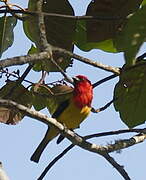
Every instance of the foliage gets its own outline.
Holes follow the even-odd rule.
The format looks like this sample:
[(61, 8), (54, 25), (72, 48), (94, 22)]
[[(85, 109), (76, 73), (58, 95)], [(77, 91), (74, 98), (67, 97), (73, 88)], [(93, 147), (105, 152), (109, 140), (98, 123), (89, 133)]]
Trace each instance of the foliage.
[[(90, 17), (87, 19), (83, 17), (78, 19), (75, 18), (73, 9), (67, 0), (52, 0), (50, 1), (46, 1), (43, 5), (43, 12), (50, 13), (56, 13), (57, 15), (61, 15), (65, 14), (70, 16), (66, 17), (48, 16), (46, 14), (44, 20), (47, 40), (51, 45), (63, 48), (69, 51), (73, 52), (74, 44), (84, 51), (88, 51), (96, 48), (108, 52), (114, 53), (123, 52), (125, 57), (125, 65), (122, 69), (119, 81), (115, 87), (114, 94), (115, 101), (114, 103), (116, 111), (119, 111), (121, 119), (128, 127), (133, 127), (145, 122), (145, 111), (144, 113), (145, 105), (145, 86), (143, 82), (145, 81), (145, 63), (141, 66), (134, 68), (131, 67), (141, 63), (136, 61), (136, 57), (141, 46), (145, 41), (146, 33), (146, 22), (145, 18), (146, 14), (146, 1), (138, 0), (132, 0), (126, 1), (122, 0), (118, 1), (117, 0), (105, 1), (97, 0), (90, 3), (87, 8), (86, 15)], [(40, 110), (47, 107), (51, 115), (63, 99), (64, 101), (64, 95), (60, 100), (54, 96), (50, 97), (50, 92), (52, 92), (63, 84), (53, 87), (40, 83), (35, 82), (26, 91), (31, 94), (31, 98), (24, 97), (24, 99), (28, 98), (29, 105), (33, 105), (36, 110)], [(6, 12), (5, 15), (0, 18), (0, 57), (13, 43), (14, 39), (14, 35), (13, 31), (17, 23), (17, 18), (12, 16), (8, 16)], [(23, 14), (24, 19), (23, 24), (25, 35), (35, 44), (29, 49), (28, 54), (38, 53), (41, 51), (40, 42), (38, 20), (38, 15), (33, 15)], [(73, 62), (72, 61), (71, 56), (57, 52), (53, 52), (53, 58), (64, 71), (69, 67), (71, 67)], [(48, 59), (47, 61), (40, 61), (33, 64), (33, 71), (40, 71), (55, 72), (60, 70)], [(37, 1), (29, 0), (28, 9), (30, 11), (37, 11)], [(1, 97), (5, 97), (6, 93), (3, 89), (9, 88), (13, 83), (11, 82), (1, 88)], [(16, 101), (15, 93), (12, 96), (8, 98)], [(42, 93), (49, 98), (43, 98), (45, 97), (38, 95)], [(19, 92), (20, 85), (18, 85), (15, 90)], [(27, 101), (24, 104), (28, 106)], [(64, 94), (68, 93), (63, 90)], [(59, 92), (62, 91), (59, 87)], [(23, 102), (19, 101), (22, 105)]]
[[(146, 96), (146, 88), (145, 81), (146, 77), (145, 64), (146, 63), (145, 60), (141, 60), (136, 63), (137, 66), (135, 68), (129, 69), (129, 66), (124, 65), (122, 72), (120, 76), (120, 80), (119, 81), (115, 87), (114, 94), (115, 101), (114, 104), (116, 111), (119, 111), (121, 119), (127, 126), (131, 128), (141, 124), (145, 122), (146, 118), (145, 110), (146, 106), (146, 100), (145, 102)], [(143, 64), (143, 66), (140, 65)]]
[(141, 46), (145, 40), (146, 36), (146, 20), (142, 17), (145, 17), (146, 15), (146, 6), (143, 6), (138, 12), (131, 16), (130, 17), (128, 20), (128, 22), (125, 26), (123, 30), (118, 36), (116, 40), (116, 44), (118, 48), (119, 49), (124, 52), (126, 64), (133, 65), (135, 64), (136, 60), (135, 58)]
[[(49, 0), (43, 1), (42, 11), (44, 16), (44, 24), (40, 22), (39, 18), (40, 12), (38, 8), (38, 0), (28, 0), (28, 9), (23, 10), (22, 8), (15, 4), (11, 4), (6, 0), (0, 0), (0, 2), (5, 4), (4, 6), (0, 6), (0, 10), (4, 15), (0, 17), (0, 58), (7, 49), (13, 45), (14, 39), (14, 31), (18, 20), (22, 20), (22, 28), (25, 34), (32, 44), (30, 49), (28, 49), (28, 58), (35, 54), (38, 57), (42, 53), (39, 53), (47, 50), (43, 47), (42, 49), (42, 37), (40, 36), (42, 28), (45, 31), (46, 39), (53, 49), (52, 54), (47, 54), (44, 59), (32, 61), (33, 63), (29, 61), (29, 65), (22, 74), (18, 69), (12, 72), (0, 66), (0, 78), (5, 80), (6, 84), (0, 88), (0, 99), (12, 100), (29, 108), (33, 108), (38, 111), (42, 111), (45, 107), (51, 115), (56, 111), (60, 104), (71, 97), (73, 92), (73, 87), (68, 85), (64, 80), (47, 83), (47, 76), (51, 74), (55, 76), (60, 71), (65, 77), (67, 68), (72, 67), (74, 58), (91, 65), (95, 66), (113, 73), (113, 75), (96, 83), (98, 84), (102, 83), (116, 76), (119, 76), (119, 80), (114, 89), (113, 96), (113, 102), (115, 110), (119, 113), (122, 122), (130, 128), (132, 128), (145, 123), (146, 119), (146, 115), (145, 111), (146, 107), (146, 87), (145, 83), (146, 79), (146, 60), (145, 62), (146, 52), (141, 56), (137, 57), (142, 45), (146, 40), (146, 0), (95, 0), (90, 2), (87, 8), (85, 16), (75, 16), (74, 10), (68, 0)], [(86, 58), (73, 54), (74, 46), (76, 46), (81, 50), (86, 52), (94, 49), (98, 49), (108, 53), (116, 53), (123, 52), (125, 63), (123, 67), (119, 68), (110, 67), (107, 65), (102, 66), (101, 63), (91, 61)], [(5, 106), (0, 106), (0, 122), (2, 123), (15, 125), (23, 119), (26, 114), (11, 107)], [(36, 73), (41, 76), (38, 82), (30, 81), (26, 80), (26, 76), (30, 73), (32, 69), (32, 73)], [(57, 48), (60, 50), (54, 50), (53, 47)], [(8, 62), (10, 60), (3, 60), (4, 62)], [(60, 137), (59, 142), (64, 138)], [(52, 58), (56, 62), (52, 63)], [(96, 110), (93, 112), (100, 112)], [(17, 60), (18, 57), (13, 59)], [(93, 86), (95, 87), (96, 82)], [(105, 109), (105, 107), (100, 109)]]
[[(73, 51), (73, 36), (75, 29), (75, 21), (71, 21), (68, 19), (53, 17), (46, 16), (45, 19), (46, 29), (46, 33), (47, 39), (50, 44), (55, 46), (64, 48), (70, 51)], [(25, 33), (30, 40), (34, 42), (39, 52), (40, 48), (39, 30), (38, 23), (38, 16), (27, 16), (26, 21), (24, 21), (24, 29)], [(71, 6), (68, 1), (64, 0), (58, 2), (58, 0), (52, 0), (46, 2), (43, 7), (43, 12), (52, 13), (65, 14), (70, 15), (74, 15), (74, 12)], [(55, 53), (53, 54), (53, 58), (60, 66), (64, 70), (72, 65), (72, 61), (70, 57), (60, 55), (62, 54)], [(40, 62), (36, 64), (34, 69), (38, 71), (42, 70), (42, 69), (47, 71), (49, 72), (58, 71), (58, 69), (48, 60), (45, 64)], [(37, 4), (35, 0), (30, 0), (28, 6), (28, 10), (32, 11), (36, 10), (36, 8)], [(35, 28), (32, 28), (32, 24), (33, 26)], [(68, 27), (69, 28), (64, 28), (64, 27)]]
[(15, 17), (9, 16), (5, 16), (5, 15), (2, 17), (0, 17), (0, 58), (2, 54), (2, 53), (8, 49), (13, 43), (14, 39), (14, 35), (13, 30), (17, 23), (17, 19)]
[[(20, 104), (25, 105), (25, 106), (30, 108), (32, 105), (32, 96), (31, 94), (23, 85), (17, 84), (17, 81), (8, 81), (0, 90), (0, 98), (3, 99), (7, 99), (12, 100)], [(2, 122), (8, 124), (12, 124), (14, 125), (20, 121), (24, 116), (25, 115), (17, 110), (12, 109), (3, 107), (0, 107), (0, 122)]]

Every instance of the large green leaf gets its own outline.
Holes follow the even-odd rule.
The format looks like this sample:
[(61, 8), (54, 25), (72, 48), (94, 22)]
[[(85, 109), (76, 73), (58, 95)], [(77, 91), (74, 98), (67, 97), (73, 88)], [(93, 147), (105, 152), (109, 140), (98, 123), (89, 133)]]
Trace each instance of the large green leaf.
[(116, 111), (119, 111), (121, 119), (127, 126), (131, 128), (141, 124), (145, 122), (146, 120), (146, 73), (146, 62), (141, 61), (136, 63), (138, 64), (143, 63), (143, 65), (127, 70), (126, 71), (127, 66), (125, 66), (120, 77), (120, 79), (116, 86), (115, 85), (114, 96), (115, 100), (114, 104)]
[(119, 52), (114, 43), (114, 39), (116, 36), (121, 30), (123, 26), (126, 22), (126, 17), (125, 19), (117, 18), (120, 17), (125, 17), (130, 14), (136, 11), (139, 7), (142, 1), (142, 0), (112, 0), (97, 0), (95, 1), (90, 1), (92, 2), (88, 5), (86, 15), (92, 16), (98, 18), (95, 20), (78, 21), (76, 32), (75, 40), (75, 44), (81, 49), (85, 51), (91, 50), (91, 49), (95, 48), (103, 50), (109, 52)]
[(126, 25), (115, 41), (117, 48), (124, 52), (125, 60), (127, 64), (132, 65), (130, 64), (134, 65), (136, 61), (136, 58), (135, 58), (141, 46), (145, 40), (146, 36), (146, 6), (144, 6), (136, 12), (132, 17), (130, 17)]
[(96, 42), (92, 41), (93, 42), (88, 42), (87, 37), (86, 21), (84, 20), (78, 20), (77, 22), (76, 31), (74, 39), (74, 42), (78, 47), (79, 48), (84, 51), (88, 51), (97, 48), (95, 49), (100, 49), (104, 51), (111, 52), (117, 52), (116, 48), (114, 47), (112, 39), (105, 40), (100, 42)]
[(116, 17), (125, 17), (130, 14), (134, 12), (139, 7), (142, 0), (117, 0), (97, 0), (95, 1), (90, 1), (92, 2), (88, 5), (87, 12), (87, 13), (85, 14), (95, 16), (100, 18), (96, 21), (87, 21), (87, 36), (89, 41), (97, 41), (95, 42), (103, 41), (108, 39), (112, 39), (119, 31), (125, 21), (124, 19), (119, 19)]
[[(70, 20), (72, 19), (53, 17), (45, 16), (45, 22), (46, 34), (48, 42), (52, 45), (59, 47), (64, 48), (70, 51), (73, 51), (73, 37), (75, 29), (75, 24), (76, 24), (75, 20)], [(74, 15), (74, 12), (71, 6), (68, 1), (64, 0), (49, 0), (44, 3), (43, 8), (43, 12), (52, 13), (65, 14), (70, 15)], [(40, 49), (40, 41), (39, 37), (40, 37), (39, 33), (38, 22), (38, 16), (27, 16), (27, 18), (23, 25), (24, 25), (24, 29), (25, 33), (28, 37), (31, 40), (35, 43), (37, 48)], [(62, 69), (66, 70), (66, 68), (71, 66), (72, 65), (72, 61), (70, 57), (66, 55), (64, 55), (58, 52), (53, 52), (53, 59), (59, 64)], [(49, 60), (42, 63), (41, 70), (45, 70), (49, 72), (59, 71), (57, 67), (52, 63)], [(31, 11), (36, 11), (37, 9), (36, 4), (36, 0), (30, 0), (29, 2), (28, 9)], [(40, 63), (39, 61), (39, 65), (35, 65), (40, 67)]]
[(0, 58), (2, 54), (2, 53), (7, 50), (10, 46), (12, 46), (14, 39), (14, 35), (13, 30), (16, 25), (17, 21), (18, 20), (14, 17), (10, 16), (2, 16), (4, 17), (0, 17)]

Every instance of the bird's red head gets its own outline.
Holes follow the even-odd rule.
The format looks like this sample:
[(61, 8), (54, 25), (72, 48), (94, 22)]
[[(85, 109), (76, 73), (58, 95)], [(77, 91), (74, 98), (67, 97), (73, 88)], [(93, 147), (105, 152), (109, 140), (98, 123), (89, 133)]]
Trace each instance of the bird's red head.
[(74, 92), (73, 99), (76, 105), (81, 108), (85, 106), (89, 106), (90, 108), (93, 97), (93, 88), (91, 83), (86, 76), (80, 75), (79, 75), (77, 76), (74, 78), (73, 77), (74, 83)]

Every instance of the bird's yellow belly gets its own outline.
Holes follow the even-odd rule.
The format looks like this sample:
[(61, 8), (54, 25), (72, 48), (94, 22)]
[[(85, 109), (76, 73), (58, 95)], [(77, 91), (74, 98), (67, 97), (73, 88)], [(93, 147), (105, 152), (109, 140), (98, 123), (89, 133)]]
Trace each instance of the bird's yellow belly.
[(79, 108), (74, 105), (74, 103), (71, 103), (57, 119), (57, 120), (63, 124), (69, 129), (73, 129), (78, 128), (82, 121), (87, 117), (91, 110), (91, 107), (86, 106), (82, 108)]

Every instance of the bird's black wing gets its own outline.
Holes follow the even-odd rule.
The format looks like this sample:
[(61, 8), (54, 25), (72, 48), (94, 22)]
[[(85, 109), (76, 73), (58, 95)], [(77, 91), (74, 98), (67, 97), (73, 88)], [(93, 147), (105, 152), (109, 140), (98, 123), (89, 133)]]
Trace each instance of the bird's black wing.
[[(69, 104), (69, 99), (61, 103), (55, 112), (53, 113), (52, 118), (58, 118), (62, 112), (66, 109)], [(58, 139), (57, 140), (57, 144), (59, 144), (65, 137), (61, 135), (60, 135)]]
[(52, 118), (58, 118), (62, 112), (66, 109), (69, 104), (69, 100), (70, 99), (66, 100), (60, 104), (56, 111), (53, 113)]

